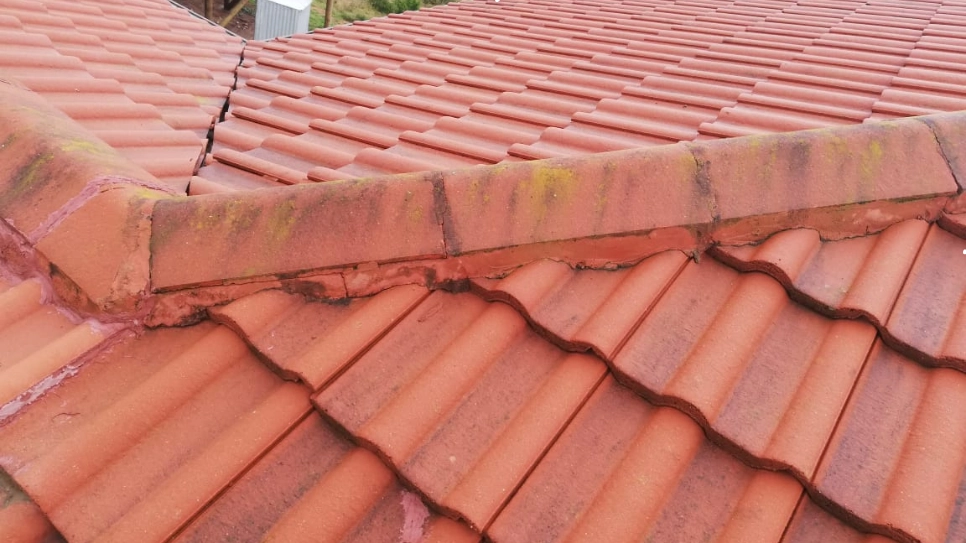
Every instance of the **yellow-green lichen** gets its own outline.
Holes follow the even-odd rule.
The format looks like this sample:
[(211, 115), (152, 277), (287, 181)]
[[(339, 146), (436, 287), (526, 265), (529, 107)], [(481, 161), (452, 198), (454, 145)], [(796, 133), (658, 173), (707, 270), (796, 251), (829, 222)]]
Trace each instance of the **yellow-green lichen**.
[(3, 195), (3, 200), (7, 202), (18, 199), (32, 191), (39, 188), (47, 178), (43, 173), (47, 165), (54, 157), (54, 153), (50, 152), (46, 152), (36, 156), (28, 163), (21, 167), (13, 177), (13, 185), (10, 191)]
[(287, 200), (280, 203), (272, 208), (268, 217), (268, 223), (266, 228), (266, 232), (274, 243), (279, 243), (288, 239), (291, 235), (294, 228), (298, 221), (298, 215), (294, 200)]
[(517, 187), (517, 200), (521, 206), (529, 206), (532, 215), (539, 221), (543, 221), (547, 216), (551, 208), (558, 208), (562, 205), (571, 202), (577, 191), (578, 178), (572, 168), (543, 164), (536, 162), (532, 167), (529, 177), (523, 180)]
[(104, 157), (105, 156), (115, 156), (116, 152), (111, 148), (101, 143), (83, 139), (73, 138), (60, 144), (60, 150), (67, 153), (78, 152)]

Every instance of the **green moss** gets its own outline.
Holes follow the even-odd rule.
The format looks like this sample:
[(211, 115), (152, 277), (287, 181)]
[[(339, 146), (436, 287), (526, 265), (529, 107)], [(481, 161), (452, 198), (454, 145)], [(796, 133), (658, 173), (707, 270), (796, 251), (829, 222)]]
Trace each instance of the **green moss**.
[(113, 157), (116, 153), (113, 149), (97, 142), (81, 139), (71, 139), (60, 144), (60, 150), (68, 153), (79, 152), (103, 157), (108, 156)]
[(4, 204), (5, 203), (25, 197), (32, 192), (37, 190), (43, 186), (48, 179), (45, 170), (50, 161), (54, 158), (54, 153), (50, 152), (45, 152), (36, 156), (28, 163), (21, 167), (13, 177), (13, 182), (9, 191), (1, 197)]
[(298, 215), (294, 201), (287, 200), (272, 208), (268, 218), (269, 222), (264, 231), (270, 236), (270, 240), (276, 244), (288, 239), (291, 235), (294, 227), (298, 221)]
[(534, 162), (532, 168), (531, 175), (517, 186), (517, 201), (522, 205), (530, 205), (534, 217), (539, 221), (543, 221), (547, 216), (550, 209), (571, 201), (577, 190), (577, 178), (572, 168), (549, 165), (539, 162)]

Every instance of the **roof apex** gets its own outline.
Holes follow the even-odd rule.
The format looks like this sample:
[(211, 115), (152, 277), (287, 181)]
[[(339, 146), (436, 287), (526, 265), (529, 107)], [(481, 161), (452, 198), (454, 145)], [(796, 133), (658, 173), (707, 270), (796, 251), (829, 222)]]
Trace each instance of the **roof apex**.
[[(241, 193), (212, 194), (165, 201), (156, 207), (152, 240), (152, 283), (156, 293), (260, 281), (295, 280), (331, 275), (342, 276), (348, 296), (369, 294), (395, 284), (436, 282), (497, 275), (538, 258), (561, 260), (575, 266), (612, 267), (633, 263), (663, 250), (699, 251), (713, 243), (732, 244), (755, 242), (783, 229), (808, 227), (831, 239), (863, 235), (909, 218), (935, 220), (959, 189), (954, 177), (960, 169), (943, 155), (949, 143), (921, 117), (853, 126), (690, 143), (574, 157), (277, 188)], [(966, 122), (966, 114), (942, 115), (943, 123), (954, 127)]]

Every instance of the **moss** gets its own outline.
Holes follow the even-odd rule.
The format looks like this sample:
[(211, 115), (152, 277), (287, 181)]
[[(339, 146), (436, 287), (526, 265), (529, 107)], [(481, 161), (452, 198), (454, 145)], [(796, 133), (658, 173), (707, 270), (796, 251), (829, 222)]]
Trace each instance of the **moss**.
[(577, 190), (577, 177), (571, 168), (551, 165), (535, 162), (532, 166), (531, 175), (517, 186), (517, 201), (521, 203), (529, 203), (533, 215), (540, 223), (546, 218), (550, 209), (571, 201)]
[(276, 244), (288, 239), (291, 235), (295, 225), (298, 223), (298, 214), (294, 200), (286, 200), (273, 207), (269, 213), (268, 222), (264, 230), (270, 238), (270, 241)]
[(45, 169), (54, 157), (54, 153), (50, 152), (46, 152), (35, 156), (30, 162), (22, 166), (13, 177), (13, 182), (11, 188), (0, 199), (5, 204), (21, 198), (42, 187), (49, 177)]
[(87, 140), (73, 138), (60, 144), (60, 150), (67, 153), (77, 152), (99, 156), (108, 156), (112, 157), (117, 154), (113, 149), (100, 143)]
[(425, 211), (421, 205), (415, 204), (415, 197), (413, 191), (406, 191), (406, 195), (404, 197), (404, 205), (409, 222), (413, 224), (418, 224), (422, 222)]

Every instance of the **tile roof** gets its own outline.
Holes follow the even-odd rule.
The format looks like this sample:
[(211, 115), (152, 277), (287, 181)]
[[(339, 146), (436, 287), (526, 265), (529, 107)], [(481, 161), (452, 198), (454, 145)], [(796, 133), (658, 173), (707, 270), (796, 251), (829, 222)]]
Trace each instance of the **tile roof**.
[(561, 541), (959, 541), (966, 537), (966, 351), (964, 259), (966, 255), (966, 117), (959, 110), (964, 7), (957, 3), (677, 0), (463, 2), (269, 42), (242, 42), (164, 2), (26, 3), (0, 0), (0, 37), (26, 56), (0, 52), (0, 503), (0, 541)]
[(208, 134), (223, 108), (230, 90), (234, 87), (242, 40), (164, 0), (46, 1), (2, 0), (0, 4), (0, 78), (11, 78), (34, 91), (143, 169), (184, 192), (206, 149)]
[(687, 141), (810, 129), (966, 109), (963, 12), (955, 2), (818, 2), (782, 0), (760, 2), (586, 1), (504, 0), (499, 6), (480, 1), (455, 3), (250, 46), (239, 72), (239, 88), (231, 94), (229, 116), (216, 127), (214, 147), (192, 191), (236, 189), (442, 169), (595, 153)]

